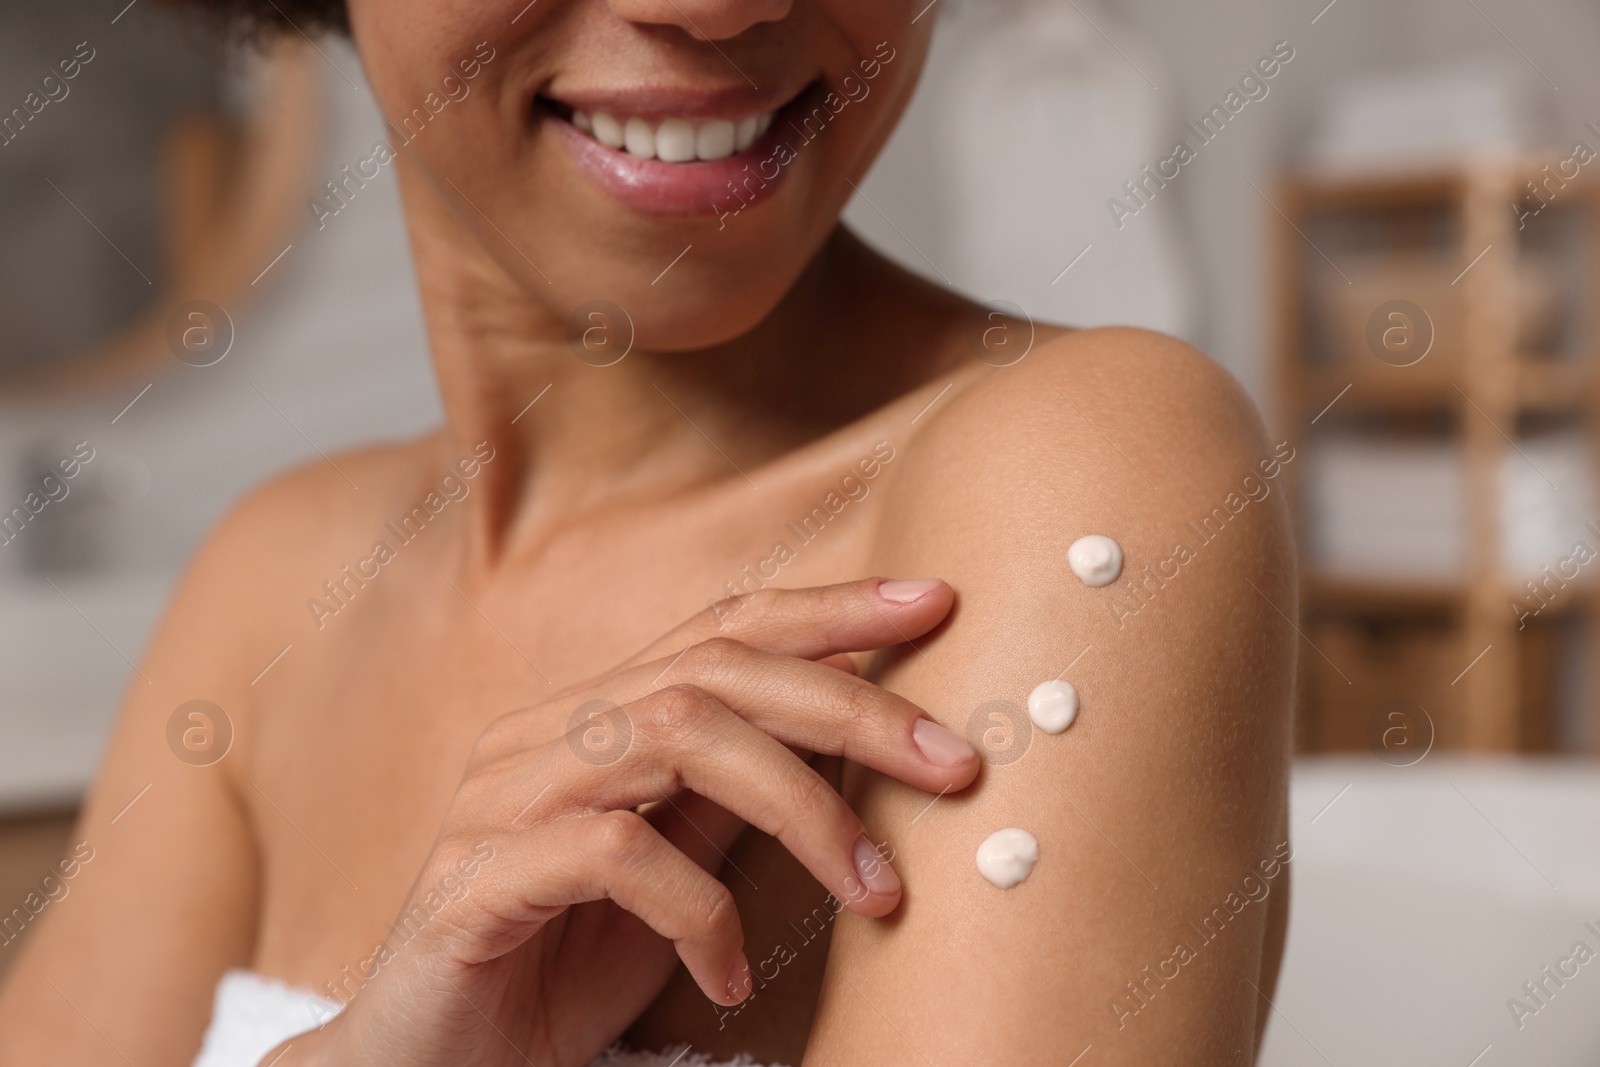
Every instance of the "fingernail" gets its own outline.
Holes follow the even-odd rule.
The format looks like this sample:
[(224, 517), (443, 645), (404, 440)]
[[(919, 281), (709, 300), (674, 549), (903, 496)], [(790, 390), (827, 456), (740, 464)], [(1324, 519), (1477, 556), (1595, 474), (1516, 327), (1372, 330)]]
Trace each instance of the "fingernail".
[(876, 849), (866, 836), (862, 835), (855, 844), (853, 852), (853, 862), (864, 884), (871, 892), (884, 895), (892, 895), (899, 891), (901, 883), (894, 871), (881, 857)]
[(963, 738), (946, 729), (929, 719), (919, 717), (913, 727), (913, 740), (928, 761), (940, 767), (949, 767), (971, 759), (976, 755), (975, 749)]
[(931, 592), (941, 584), (939, 580), (931, 579), (916, 579), (912, 580), (887, 580), (880, 583), (877, 591), (884, 599), (898, 603), (908, 603), (916, 601)]
[(729, 973), (727, 984), (727, 992), (729, 999), (736, 1003), (743, 1001), (752, 987), (751, 973), (747, 958), (741, 950), (736, 956)]

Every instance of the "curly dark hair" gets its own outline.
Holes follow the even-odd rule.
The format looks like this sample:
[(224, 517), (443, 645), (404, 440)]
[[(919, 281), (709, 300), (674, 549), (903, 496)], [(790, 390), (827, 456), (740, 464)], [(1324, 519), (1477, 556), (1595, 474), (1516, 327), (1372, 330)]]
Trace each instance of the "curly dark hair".
[(263, 38), (285, 33), (296, 36), (298, 31), (313, 36), (319, 32), (330, 31), (345, 34), (349, 32), (348, 14), (344, 0), (169, 0), (169, 6), (199, 10), (211, 15), (224, 29), (252, 38)]

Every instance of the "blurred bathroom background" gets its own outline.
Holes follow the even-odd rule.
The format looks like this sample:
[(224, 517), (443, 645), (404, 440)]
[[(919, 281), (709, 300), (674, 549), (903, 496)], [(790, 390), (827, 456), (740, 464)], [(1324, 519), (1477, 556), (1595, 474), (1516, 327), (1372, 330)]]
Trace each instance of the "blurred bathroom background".
[[(1591, 1065), (1600, 1061), (1600, 976), (1524, 988), (1581, 941), (1600, 951), (1600, 596), (1600, 511), (1596, 488), (1600, 257), (1600, 6), (1587, 0), (1308, 0), (935, 0), (936, 49), (910, 114), (846, 213), (850, 224), (913, 271), (1043, 321), (1144, 325), (1188, 338), (1233, 370), (1294, 454), (1277, 484), (1292, 495), (1304, 557), (1293, 823), (1295, 884), (1289, 948), (1261, 1062), (1289, 1065)], [(386, 136), (352, 51), (339, 41), (293, 42), (262, 56), (224, 52), (200, 25), (146, 0), (0, 4), (0, 755), (0, 924), (61, 849), (120, 697), (182, 564), (228, 503), (271, 473), (319, 454), (427, 429), (441, 414), (424, 346), (392, 172), (365, 182), (320, 224), (307, 203)], [(34, 491), (67, 458), (79, 460), (58, 499)]]

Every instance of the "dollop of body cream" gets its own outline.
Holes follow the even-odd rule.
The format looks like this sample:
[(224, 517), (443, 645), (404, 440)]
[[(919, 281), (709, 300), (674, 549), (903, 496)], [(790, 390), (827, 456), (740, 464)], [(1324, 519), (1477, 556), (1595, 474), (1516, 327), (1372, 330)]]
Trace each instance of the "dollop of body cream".
[(1017, 828), (1006, 828), (989, 835), (978, 848), (976, 858), (978, 869), (985, 879), (1001, 889), (1008, 889), (1026, 880), (1039, 857), (1038, 842), (1030, 832)]
[(1067, 553), (1069, 565), (1076, 576), (1085, 584), (1092, 587), (1104, 586), (1116, 580), (1120, 573), (1123, 563), (1123, 553), (1116, 541), (1104, 535), (1092, 534), (1080, 538), (1073, 542)]
[(1058, 734), (1066, 730), (1074, 721), (1079, 707), (1078, 693), (1071, 684), (1057, 678), (1038, 684), (1027, 697), (1027, 706), (1030, 717), (1035, 726), (1049, 734)]

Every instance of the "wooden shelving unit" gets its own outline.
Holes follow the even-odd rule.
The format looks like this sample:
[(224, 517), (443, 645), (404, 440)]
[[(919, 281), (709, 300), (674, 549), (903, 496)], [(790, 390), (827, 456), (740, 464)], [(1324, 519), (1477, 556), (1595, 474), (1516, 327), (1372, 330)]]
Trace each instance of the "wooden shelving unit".
[[(1553, 152), (1548, 160), (1506, 160), (1406, 176), (1331, 178), (1292, 176), (1279, 184), (1273, 213), (1277, 412), (1283, 434), (1309, 455), (1330, 424), (1377, 436), (1422, 425), (1460, 451), (1466, 491), (1465, 566), (1459, 578), (1394, 581), (1319, 573), (1313, 561), (1302, 563), (1302, 628), (1315, 644), (1322, 633), (1354, 662), (1305, 648), (1302, 656), (1301, 747), (1308, 751), (1362, 745), (1361, 704), (1389, 695), (1428, 709), (1444, 746), (1499, 751), (1552, 747), (1556, 731), (1540, 703), (1553, 700), (1552, 637), (1520, 629), (1511, 605), (1531, 575), (1507, 573), (1502, 548), (1500, 470), (1530, 418), (1580, 421), (1600, 469), (1600, 195), (1600, 160), (1554, 191), (1550, 206), (1521, 231), (1513, 204), (1531, 198), (1525, 182), (1547, 178), (1543, 166), (1565, 155)], [(1459, 276), (1447, 287), (1436, 281), (1431, 292), (1448, 292), (1454, 305), (1424, 309), (1440, 320), (1457, 315), (1449, 331), (1456, 343), (1409, 366), (1397, 366), (1332, 338), (1312, 302), (1314, 272), (1339, 271), (1340, 255), (1322, 235), (1406, 233), (1406, 218), (1432, 220), (1412, 227), (1411, 240), (1425, 230)], [(1533, 225), (1554, 226), (1557, 213), (1586, 266), (1562, 275), (1569, 337), (1579, 337), (1578, 346), (1559, 354), (1519, 350), (1518, 309), (1519, 260)], [(1590, 669), (1585, 745), (1600, 753), (1600, 567), (1598, 560), (1537, 621), (1581, 617)], [(1306, 531), (1305, 480), (1308, 461), (1286, 467), (1303, 545)], [(1417, 665), (1409, 668), (1397, 648), (1419, 632)], [(1340, 627), (1364, 626), (1368, 638), (1352, 637)]]

